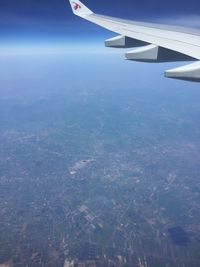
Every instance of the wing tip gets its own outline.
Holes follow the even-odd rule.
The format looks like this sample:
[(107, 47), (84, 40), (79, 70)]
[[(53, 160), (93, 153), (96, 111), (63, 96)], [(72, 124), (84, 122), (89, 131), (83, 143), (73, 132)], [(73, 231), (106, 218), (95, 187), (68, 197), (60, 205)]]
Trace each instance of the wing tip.
[(85, 17), (92, 14), (94, 13), (86, 6), (80, 1), (78, 0), (69, 0), (72, 10), (74, 14), (81, 17)]

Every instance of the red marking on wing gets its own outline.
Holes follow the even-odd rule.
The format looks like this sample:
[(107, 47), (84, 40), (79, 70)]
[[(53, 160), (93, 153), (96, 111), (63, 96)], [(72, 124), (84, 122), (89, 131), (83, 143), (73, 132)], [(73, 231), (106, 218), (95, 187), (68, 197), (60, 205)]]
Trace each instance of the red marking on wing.
[(73, 1), (73, 6), (74, 10), (77, 10), (81, 8), (81, 7), (78, 3), (74, 2)]

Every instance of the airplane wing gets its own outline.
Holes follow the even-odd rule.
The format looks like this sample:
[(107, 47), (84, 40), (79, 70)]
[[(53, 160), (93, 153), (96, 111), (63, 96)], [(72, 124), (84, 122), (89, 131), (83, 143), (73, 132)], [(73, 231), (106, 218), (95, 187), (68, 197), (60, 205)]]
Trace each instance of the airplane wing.
[(134, 48), (134, 49), (126, 53), (126, 59), (131, 60), (147, 62), (160, 62), (183, 61), (197, 61), (184, 66), (165, 71), (165, 77), (181, 79), (192, 81), (200, 81), (200, 30), (188, 28), (149, 23), (145, 23), (120, 19), (112, 17), (100, 15), (94, 13), (82, 3), (78, 0), (69, 0), (74, 14), (100, 26), (118, 34), (116, 37), (106, 40), (104, 44), (108, 47), (128, 48)]

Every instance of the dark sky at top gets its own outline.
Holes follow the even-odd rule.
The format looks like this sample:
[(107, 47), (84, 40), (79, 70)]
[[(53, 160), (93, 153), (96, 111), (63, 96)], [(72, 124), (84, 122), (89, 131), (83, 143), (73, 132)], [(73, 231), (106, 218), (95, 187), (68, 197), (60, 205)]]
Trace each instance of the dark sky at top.
[[(0, 0), (0, 41), (12, 39), (28, 38), (37, 39), (69, 39), (76, 38), (81, 40), (94, 38), (96, 36), (107, 35), (106, 31), (101, 29), (96, 26), (84, 21), (77, 17), (73, 16), (69, 4), (67, 0)], [(125, 18), (147, 21), (151, 21), (178, 16), (182, 16), (182, 18), (190, 16), (199, 15), (200, 7), (200, 0), (170, 0), (166, 1), (160, 0), (84, 0), (83, 2), (91, 8), (95, 13), (103, 14)]]

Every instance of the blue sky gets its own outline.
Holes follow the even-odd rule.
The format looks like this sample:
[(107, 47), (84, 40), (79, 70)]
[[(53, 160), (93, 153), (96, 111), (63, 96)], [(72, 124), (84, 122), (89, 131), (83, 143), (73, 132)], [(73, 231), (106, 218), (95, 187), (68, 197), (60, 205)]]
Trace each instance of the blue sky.
[[(67, 0), (1, 0), (0, 5), (0, 43), (17, 42), (22, 42), (31, 41), (32, 43), (40, 41), (43, 42), (49, 41), (60, 42), (64, 40), (71, 44), (77, 44), (91, 42), (95, 44), (99, 42), (102, 38), (106, 38), (114, 35), (107, 31), (80, 19), (72, 15), (69, 4)], [(84, 0), (84, 3), (97, 13), (120, 17), (124, 18), (141, 20), (146, 21), (157, 21), (175, 24), (179, 24), (198, 27), (200, 23), (199, 9), (200, 10), (200, 0), (192, 0), (188, 1), (184, 0), (170, 0), (166, 1), (158, 0)]]

